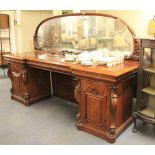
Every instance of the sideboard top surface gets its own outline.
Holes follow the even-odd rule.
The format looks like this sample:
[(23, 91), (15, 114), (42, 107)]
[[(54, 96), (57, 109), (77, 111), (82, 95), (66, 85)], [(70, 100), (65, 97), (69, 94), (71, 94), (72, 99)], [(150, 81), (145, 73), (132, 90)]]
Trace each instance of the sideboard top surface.
[(87, 73), (85, 74), (89, 73), (103, 76), (109, 76), (115, 78), (125, 75), (138, 70), (139, 64), (138, 62), (126, 60), (122, 64), (111, 67), (103, 66), (82, 66), (78, 64), (74, 64), (73, 62), (65, 62), (64, 57), (59, 55), (52, 55), (47, 53), (45, 54), (39, 54), (32, 52), (26, 52), (28, 53), (16, 54), (8, 54), (4, 55), (5, 59), (9, 62), (13, 62), (15, 61), (21, 63), (33, 64), (34, 65), (45, 64), (49, 69), (54, 67), (54, 68), (58, 67), (60, 70), (61, 68), (69, 72), (71, 72), (71, 74), (74, 74), (76, 72)]

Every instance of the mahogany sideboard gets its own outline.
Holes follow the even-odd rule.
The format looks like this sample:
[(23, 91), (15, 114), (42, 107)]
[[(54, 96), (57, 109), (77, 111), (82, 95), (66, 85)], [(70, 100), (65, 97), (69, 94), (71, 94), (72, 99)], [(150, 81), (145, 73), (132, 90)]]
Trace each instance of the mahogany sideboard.
[[(78, 129), (100, 137), (110, 142), (115, 142), (116, 138), (125, 130), (132, 120), (132, 110), (133, 96), (137, 85), (136, 81), (137, 77), (139, 54), (140, 50), (139, 46), (139, 42), (136, 38), (135, 34), (131, 27), (124, 21), (118, 17), (110, 15), (98, 13), (77, 13), (75, 14), (70, 14), (50, 17), (42, 21), (37, 27), (34, 34), (34, 47), (35, 51), (21, 54), (10, 54), (3, 56), (9, 65), (8, 74), (12, 82), (11, 98), (20, 102), (28, 106), (43, 99), (53, 95), (75, 103), (79, 105), (79, 112), (77, 116), (77, 127)], [(97, 56), (99, 53), (104, 52), (104, 59), (106, 55), (111, 56), (122, 56), (126, 59), (123, 63), (111, 67), (95, 65), (89, 66), (83, 66), (75, 61), (73, 62), (68, 62), (64, 59), (68, 53), (70, 56), (78, 54), (89, 53), (95, 51)]]
[[(43, 99), (51, 96), (51, 95), (63, 98), (70, 101), (75, 102), (79, 104), (79, 112), (77, 116), (77, 128), (84, 131), (102, 138), (106, 140), (111, 143), (115, 142), (116, 138), (128, 127), (132, 120), (132, 109), (134, 86), (135, 81), (137, 74), (138, 66), (138, 62), (133, 61), (125, 60), (123, 64), (117, 65), (112, 67), (100, 66), (91, 66), (89, 67), (83, 66), (69, 62), (65, 62), (61, 56), (53, 56), (47, 53), (45, 58), (41, 58), (43, 54), (37, 54), (37, 52), (30, 52), (21, 55), (17, 54), (9, 54), (4, 56), (5, 60), (9, 63), (8, 75), (11, 80), (12, 84), (11, 93), (11, 98), (22, 103), (27, 106), (28, 106)], [(53, 94), (51, 94), (51, 81), (53, 86)]]

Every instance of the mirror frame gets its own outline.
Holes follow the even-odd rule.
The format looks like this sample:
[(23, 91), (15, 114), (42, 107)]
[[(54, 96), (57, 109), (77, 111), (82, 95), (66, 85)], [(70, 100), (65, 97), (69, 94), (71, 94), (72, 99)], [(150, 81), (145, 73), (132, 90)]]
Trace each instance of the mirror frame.
[(41, 25), (48, 21), (49, 20), (57, 18), (67, 17), (68, 15), (68, 17), (71, 16), (100, 16), (112, 18), (118, 20), (124, 24), (130, 32), (132, 36), (133, 40), (133, 49), (132, 56), (128, 59), (138, 61), (139, 59), (139, 45), (140, 47), (138, 39), (136, 39), (136, 35), (132, 28), (123, 20), (120, 18), (109, 14), (99, 13), (70, 13), (72, 14), (68, 14), (55, 16), (50, 17), (40, 22), (35, 31), (33, 38), (35, 52), (39, 52), (39, 50), (42, 54), (42, 52), (46, 52), (48, 53), (50, 52), (40, 49), (38, 42), (38, 31)]

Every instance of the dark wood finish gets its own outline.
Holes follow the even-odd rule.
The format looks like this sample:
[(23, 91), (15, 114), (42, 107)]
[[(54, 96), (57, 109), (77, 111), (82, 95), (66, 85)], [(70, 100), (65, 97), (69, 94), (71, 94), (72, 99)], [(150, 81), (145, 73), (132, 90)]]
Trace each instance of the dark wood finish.
[[(154, 109), (149, 106), (150, 102), (149, 95), (153, 96), (154, 96), (154, 93), (151, 93), (149, 94), (149, 91), (144, 93), (142, 90), (147, 87), (150, 87), (154, 80), (150, 77), (155, 73), (154, 71), (155, 67), (154, 59), (155, 49), (155, 39), (139, 39), (139, 45), (141, 53), (140, 54), (140, 65), (138, 75), (138, 88), (137, 95), (136, 110), (133, 115), (134, 124), (133, 131), (133, 132), (137, 132), (137, 122), (136, 124), (137, 119), (139, 119), (143, 121), (143, 125), (146, 125), (146, 123), (150, 123), (155, 125), (155, 109)], [(147, 57), (149, 56), (147, 55), (144, 56), (144, 48), (149, 48), (152, 50), (153, 48), (153, 51), (151, 51), (151, 58)], [(151, 116), (150, 117), (149, 112), (145, 113), (143, 112), (148, 109), (149, 107), (152, 111), (153, 112), (153, 116)], [(147, 60), (151, 62), (150, 66), (145, 66), (145, 63), (143, 63)], [(154, 84), (152, 90), (154, 91)]]
[[(29, 105), (45, 97), (50, 96), (50, 76), (49, 71), (51, 71), (53, 80), (54, 95), (65, 99), (71, 101), (75, 101), (75, 98), (80, 105), (77, 124), (78, 129), (82, 130), (100, 137), (110, 142), (114, 142), (121, 132), (123, 132), (132, 121), (132, 103), (134, 84), (135, 79), (139, 63), (130, 61), (125, 61), (123, 64), (108, 68), (103, 66), (86, 67), (63, 61), (63, 58), (59, 57), (55, 57), (47, 54), (47, 57), (44, 59), (40, 59), (38, 54), (30, 53), (25, 53), (22, 55), (14, 54), (5, 55), (5, 60), (10, 64), (9, 71), (9, 76), (12, 82), (12, 98), (27, 105)], [(75, 97), (74, 99), (73, 94)]]
[(131, 123), (132, 117), (132, 106), (133, 100), (132, 102), (133, 94), (133, 82), (135, 78), (135, 73), (129, 76), (128, 76), (123, 80), (117, 83), (118, 82), (110, 83), (100, 81), (88, 80), (82, 78), (81, 81), (81, 94), (80, 111), (77, 124), (78, 128), (87, 132), (103, 138), (110, 142), (115, 142), (115, 140), (122, 131)]
[(93, 125), (95, 125), (102, 129), (107, 129), (108, 127), (107, 121), (110, 121), (108, 120), (107, 119), (109, 106), (110, 98), (110, 87), (107, 85), (101, 82), (94, 81), (90, 80), (81, 79), (81, 107), (80, 105), (81, 111), (79, 121), (84, 124)]
[(49, 71), (41, 70), (34, 68), (28, 67), (26, 63), (9, 63), (8, 75), (11, 80), (12, 84), (12, 88), (11, 91), (12, 95), (11, 98), (16, 100), (22, 103), (27, 106), (28, 106), (35, 102), (40, 101), (40, 100), (51, 96), (51, 90), (50, 77), (50, 73)]
[(77, 103), (77, 102), (74, 97), (74, 90), (77, 83), (77, 79), (73, 76), (62, 74), (54, 72), (52, 74), (53, 91), (53, 95), (57, 97), (59, 97), (72, 102)]

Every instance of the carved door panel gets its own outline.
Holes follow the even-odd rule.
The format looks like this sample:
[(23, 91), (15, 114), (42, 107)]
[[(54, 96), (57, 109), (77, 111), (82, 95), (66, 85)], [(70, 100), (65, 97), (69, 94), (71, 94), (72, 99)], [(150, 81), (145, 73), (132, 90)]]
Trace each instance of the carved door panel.
[(92, 126), (95, 126), (100, 128), (107, 129), (108, 125), (108, 119), (107, 114), (108, 116), (109, 99), (108, 97), (109, 93), (109, 89), (103, 83), (99, 83), (92, 81), (87, 80), (87, 81), (81, 81), (83, 89), (82, 94), (82, 103), (81, 108), (82, 114), (81, 112), (83, 123), (87, 123)]
[(93, 125), (101, 127), (104, 127), (104, 124), (106, 120), (105, 117), (106, 119), (105, 113), (106, 115), (105, 109), (106, 109), (105, 105), (106, 107), (106, 97), (97, 96), (89, 93), (85, 93), (85, 103), (86, 109), (85, 113), (86, 111), (85, 118), (84, 117), (85, 121), (86, 122)]
[(22, 69), (22, 65), (18, 64), (11, 64), (10, 72), (11, 72), (10, 74), (12, 82), (12, 93), (15, 95), (22, 97), (24, 92), (23, 84)]

